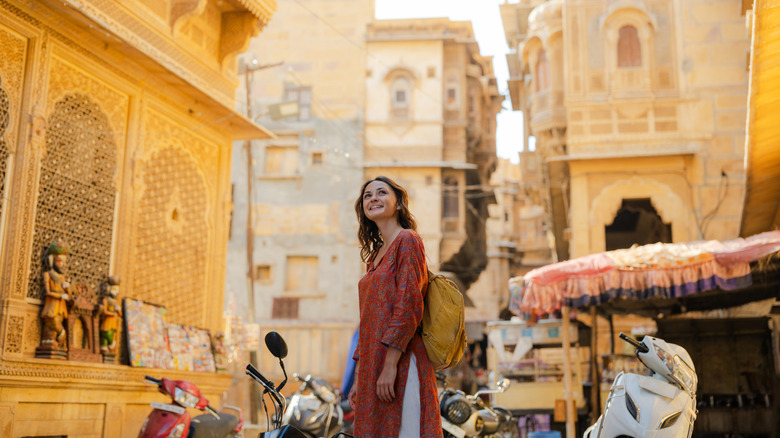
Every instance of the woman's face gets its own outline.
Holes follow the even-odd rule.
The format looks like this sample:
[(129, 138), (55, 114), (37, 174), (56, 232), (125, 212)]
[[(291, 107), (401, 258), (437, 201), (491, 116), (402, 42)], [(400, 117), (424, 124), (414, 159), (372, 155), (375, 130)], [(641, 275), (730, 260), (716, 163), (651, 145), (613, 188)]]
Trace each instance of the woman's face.
[(397, 198), (394, 191), (384, 181), (375, 180), (368, 184), (363, 192), (362, 204), (364, 213), (367, 218), (375, 222), (378, 220), (391, 218), (397, 215), (399, 207)]

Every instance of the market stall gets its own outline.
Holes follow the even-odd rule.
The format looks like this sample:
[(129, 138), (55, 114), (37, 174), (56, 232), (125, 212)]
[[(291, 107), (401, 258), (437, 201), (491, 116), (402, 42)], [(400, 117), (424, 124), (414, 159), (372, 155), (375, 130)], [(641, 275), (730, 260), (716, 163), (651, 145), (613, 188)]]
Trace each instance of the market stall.
[[(777, 274), (777, 264), (766, 259), (780, 251), (780, 231), (776, 230), (741, 239), (726, 241), (705, 241), (669, 244), (659, 243), (594, 254), (537, 268), (523, 276), (510, 279), (509, 286), (511, 294), (510, 311), (517, 315), (545, 314), (558, 310), (562, 311), (564, 324), (569, 322), (569, 309), (590, 307), (594, 322), (597, 312), (604, 314), (634, 314), (652, 317), (734, 306), (778, 296), (780, 280)], [(571, 365), (564, 363), (564, 368), (570, 369), (564, 379), (567, 405), (572, 398)], [(567, 436), (572, 437), (574, 433), (574, 413), (567, 409)], [(567, 359), (570, 354), (564, 353), (562, 358)]]

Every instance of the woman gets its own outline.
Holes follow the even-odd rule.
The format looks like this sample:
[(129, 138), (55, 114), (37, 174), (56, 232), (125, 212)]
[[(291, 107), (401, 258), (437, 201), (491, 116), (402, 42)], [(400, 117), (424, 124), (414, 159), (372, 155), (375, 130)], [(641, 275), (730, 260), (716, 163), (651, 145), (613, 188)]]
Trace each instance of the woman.
[(421, 338), (417, 330), (422, 318), (423, 298), (427, 284), (427, 268), (422, 240), (416, 232), (416, 223), (408, 208), (408, 196), (405, 190), (387, 177), (380, 176), (363, 184), (355, 208), (359, 224), (358, 236), (361, 246), (361, 258), (367, 265), (367, 272), (359, 283), (360, 320), (358, 345), (354, 357), (357, 362), (355, 380), (349, 395), (349, 403), (355, 410), (354, 437), (394, 437), (409, 438), (442, 436), (435, 375)]

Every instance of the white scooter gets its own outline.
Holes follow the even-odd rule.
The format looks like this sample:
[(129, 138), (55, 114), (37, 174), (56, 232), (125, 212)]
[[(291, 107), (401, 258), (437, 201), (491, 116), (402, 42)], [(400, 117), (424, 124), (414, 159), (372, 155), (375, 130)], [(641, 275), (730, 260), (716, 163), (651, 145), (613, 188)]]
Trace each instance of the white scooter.
[(690, 438), (693, 430), (693, 423), (697, 416), (696, 401), (697, 376), (690, 356), (685, 349), (678, 345), (668, 343), (658, 337), (644, 336), (641, 342), (620, 332), (619, 337), (636, 347), (636, 355), (640, 362), (652, 371), (650, 376), (621, 372), (614, 380), (603, 412), (596, 422), (585, 431), (583, 438), (647, 437), (664, 438)]

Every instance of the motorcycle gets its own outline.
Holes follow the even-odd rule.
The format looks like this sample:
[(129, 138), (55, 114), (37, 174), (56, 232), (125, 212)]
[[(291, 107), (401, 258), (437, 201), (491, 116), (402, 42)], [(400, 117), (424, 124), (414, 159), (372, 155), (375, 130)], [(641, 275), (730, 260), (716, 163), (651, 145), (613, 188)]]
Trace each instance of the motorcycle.
[(644, 336), (641, 342), (620, 332), (619, 337), (635, 347), (635, 354), (641, 363), (651, 371), (651, 376), (620, 372), (612, 384), (602, 415), (585, 432), (583, 438), (645, 437), (666, 438), (691, 438), (694, 421), (697, 417), (696, 400), (697, 376), (690, 356), (685, 349), (678, 345), (667, 343), (662, 339), (650, 336)]
[(485, 394), (493, 394), (503, 392), (510, 387), (510, 380), (503, 379), (497, 383), (497, 390), (481, 390), (473, 395), (466, 395), (463, 391), (446, 388), (440, 393), (440, 405), (442, 426), (445, 438), (455, 437), (459, 438), (470, 437), (513, 438), (520, 438), (521, 434), (517, 423), (509, 410), (495, 406), (488, 406), (480, 397)]
[(282, 424), (292, 425), (299, 429), (312, 438), (330, 436), (342, 428), (344, 424), (344, 412), (338, 392), (326, 379), (313, 377), (310, 373), (303, 377), (294, 372), (293, 377), (301, 383), (298, 389), (289, 399), (282, 417)]
[[(264, 377), (251, 363), (246, 365), (246, 374), (258, 383), (264, 388), (263, 393), (263, 398), (267, 393), (272, 400), (276, 411), (272, 424), (273, 429), (259, 434), (257, 438), (311, 438), (310, 435), (300, 429), (293, 424), (283, 424), (283, 419), (288, 409), (287, 400), (280, 392), (285, 385), (288, 379), (284, 366), (283, 359), (287, 356), (288, 350), (287, 346), (283, 338), (276, 332), (271, 331), (265, 337), (265, 342), (268, 349), (274, 357), (278, 358), (280, 366), (284, 374), (284, 380), (277, 386), (271, 381)], [(339, 431), (333, 438), (343, 435), (348, 436), (353, 436)], [(267, 412), (267, 407), (263, 404)]]
[[(138, 438), (180, 438), (206, 436), (213, 438), (237, 438), (243, 426), (243, 416), (240, 408), (227, 406), (223, 409), (235, 411), (236, 416), (223, 411), (219, 413), (209, 405), (208, 401), (200, 392), (196, 385), (184, 380), (157, 379), (150, 376), (145, 376), (145, 382), (156, 384), (160, 392), (171, 397), (173, 403), (167, 404), (152, 401), (151, 405), (154, 409), (146, 419), (139, 433)], [(195, 408), (207, 413), (192, 418), (186, 408)]]

